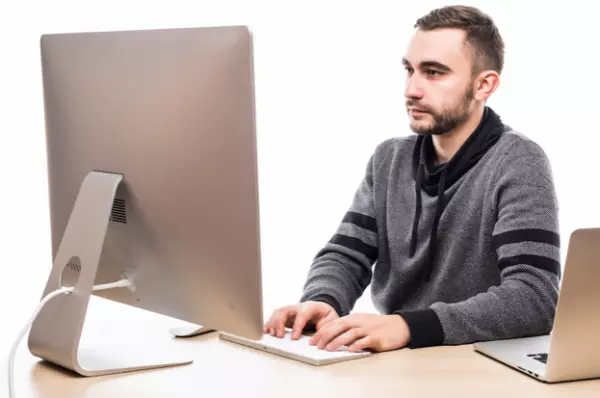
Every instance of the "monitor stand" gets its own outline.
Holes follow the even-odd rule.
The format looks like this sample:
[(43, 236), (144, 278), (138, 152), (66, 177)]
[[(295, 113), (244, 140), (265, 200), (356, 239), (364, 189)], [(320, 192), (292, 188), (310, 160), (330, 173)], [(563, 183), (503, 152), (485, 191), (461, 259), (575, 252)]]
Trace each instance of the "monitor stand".
[(194, 326), (183, 326), (170, 329), (170, 333), (176, 337), (183, 338), (192, 337), (204, 334), (215, 331), (215, 329), (211, 329), (203, 326), (196, 325)]
[(41, 309), (32, 324), (29, 336), (29, 348), (32, 354), (83, 376), (95, 376), (182, 365), (192, 363), (190, 359), (185, 359), (172, 354), (168, 357), (159, 356), (150, 349), (138, 349), (130, 354), (120, 347), (113, 350), (81, 350), (79, 346), (89, 301), (95, 280), (108, 226), (110, 216), (117, 189), (123, 180), (123, 175), (96, 171), (92, 171), (85, 178), (81, 186), (51, 270), (44, 292), (44, 296), (62, 287), (63, 269), (76, 258), (80, 265), (79, 275), (71, 292), (54, 297)]

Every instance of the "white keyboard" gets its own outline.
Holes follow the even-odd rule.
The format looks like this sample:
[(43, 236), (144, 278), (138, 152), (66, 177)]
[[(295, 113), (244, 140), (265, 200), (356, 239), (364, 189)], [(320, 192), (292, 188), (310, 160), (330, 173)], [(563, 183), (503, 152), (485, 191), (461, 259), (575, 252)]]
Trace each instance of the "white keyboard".
[(326, 350), (322, 350), (309, 344), (311, 336), (303, 335), (297, 340), (292, 340), (290, 329), (283, 338), (274, 337), (270, 335), (264, 335), (262, 339), (256, 341), (221, 332), (219, 337), (222, 339), (281, 356), (314, 365), (322, 365), (370, 356), (372, 353), (368, 351), (348, 352), (346, 347), (342, 347), (336, 351), (331, 352)]

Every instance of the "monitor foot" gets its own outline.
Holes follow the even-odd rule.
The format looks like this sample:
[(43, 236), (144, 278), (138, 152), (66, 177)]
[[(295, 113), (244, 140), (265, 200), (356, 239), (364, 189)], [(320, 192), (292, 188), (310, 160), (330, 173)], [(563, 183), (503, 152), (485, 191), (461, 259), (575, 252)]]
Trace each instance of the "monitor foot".
[[(80, 348), (80, 341), (88, 309), (88, 305), (94, 286), (113, 205), (117, 190), (123, 180), (123, 175), (105, 172), (91, 171), (82, 182), (44, 291), (43, 298), (63, 287), (72, 287), (71, 292), (53, 297), (39, 310), (32, 323), (29, 338), (29, 349), (33, 355), (84, 376), (96, 376), (187, 364), (194, 362), (170, 355), (162, 359), (152, 347), (145, 349), (138, 349), (132, 352), (130, 347), (113, 347), (89, 350)], [(70, 270), (71, 279), (64, 279), (64, 269)]]
[(145, 350), (138, 348), (117, 346), (109, 350), (91, 349), (79, 349), (75, 372), (85, 376), (97, 376), (153, 369), (191, 364), (194, 361), (177, 354), (166, 354), (158, 353), (153, 350)]

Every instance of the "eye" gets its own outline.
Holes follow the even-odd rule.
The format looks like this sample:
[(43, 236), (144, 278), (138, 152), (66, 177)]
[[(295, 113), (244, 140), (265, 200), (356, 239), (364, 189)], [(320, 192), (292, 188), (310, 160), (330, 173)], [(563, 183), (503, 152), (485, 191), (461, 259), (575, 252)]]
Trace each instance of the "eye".
[(406, 66), (405, 69), (406, 70), (408, 74), (412, 74), (414, 71), (410, 66)]
[(439, 76), (443, 75), (443, 72), (437, 70), (431, 69), (430, 69), (426, 71), (427, 75), (432, 76)]

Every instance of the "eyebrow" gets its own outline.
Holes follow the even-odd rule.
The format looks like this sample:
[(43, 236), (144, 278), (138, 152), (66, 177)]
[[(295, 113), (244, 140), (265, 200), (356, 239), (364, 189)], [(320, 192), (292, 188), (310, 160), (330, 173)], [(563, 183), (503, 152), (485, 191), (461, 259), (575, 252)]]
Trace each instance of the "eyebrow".
[[(446, 65), (436, 61), (423, 61), (419, 64), (420, 68), (426, 68), (426, 67), (438, 69), (442, 71), (449, 72), (453, 71), (452, 70), (449, 66)], [(405, 58), (403, 58), (402, 61), (403, 65), (407, 66), (411, 66), (410, 62)]]

